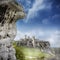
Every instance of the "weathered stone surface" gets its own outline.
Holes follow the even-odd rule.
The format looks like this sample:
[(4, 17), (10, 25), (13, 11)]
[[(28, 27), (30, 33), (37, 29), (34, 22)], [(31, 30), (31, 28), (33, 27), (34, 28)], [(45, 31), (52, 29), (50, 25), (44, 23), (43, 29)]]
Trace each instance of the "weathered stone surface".
[(23, 46), (36, 48), (45, 49), (43, 50), (48, 49), (50, 48), (50, 43), (47, 41), (40, 41), (39, 39), (33, 38), (27, 37), (29, 38), (24, 38), (19, 40), (21, 41), (16, 41), (16, 44), (19, 46)]
[(45, 60), (60, 60), (60, 48), (55, 48), (57, 47), (51, 49), (53, 49), (55, 53), (55, 56), (53, 57), (51, 57)]
[(21, 19), (24, 18), (25, 15), (23, 9), (21, 5), (19, 6), (17, 2), (14, 0), (7, 0), (9, 1), (5, 0), (0, 0), (0, 60), (6, 60), (10, 59), (11, 60), (16, 60), (15, 54), (15, 50), (12, 45), (12, 43), (16, 35), (16, 27), (15, 22), (16, 24), (17, 19)]

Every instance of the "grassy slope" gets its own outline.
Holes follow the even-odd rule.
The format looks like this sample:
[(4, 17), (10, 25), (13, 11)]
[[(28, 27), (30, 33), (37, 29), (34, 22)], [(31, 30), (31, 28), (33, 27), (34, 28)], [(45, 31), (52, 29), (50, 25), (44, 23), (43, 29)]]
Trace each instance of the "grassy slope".
[(16, 43), (13, 44), (13, 45), (16, 51), (16, 54), (17, 60), (35, 60), (36, 58), (40, 58), (36, 60), (44, 60), (45, 57), (48, 58), (52, 56), (48, 54), (41, 51), (39, 50), (41, 49), (33, 48), (24, 47), (18, 46), (20, 47), (16, 46)]
[[(20, 51), (20, 56), (21, 60), (25, 59), (23, 60), (35, 60), (36, 58), (43, 59), (46, 57), (49, 57), (50, 55), (46, 53), (42, 52), (38, 49), (34, 48), (22, 47), (18, 47), (18, 48)], [(18, 52), (18, 54), (19, 54), (19, 53)], [(22, 59), (22, 58), (23, 58), (23, 59)]]

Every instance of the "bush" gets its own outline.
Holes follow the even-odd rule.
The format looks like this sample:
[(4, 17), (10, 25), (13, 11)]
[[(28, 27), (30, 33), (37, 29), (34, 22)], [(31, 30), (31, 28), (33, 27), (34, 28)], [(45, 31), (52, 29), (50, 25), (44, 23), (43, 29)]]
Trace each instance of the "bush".
[(25, 58), (23, 53), (19, 47), (15, 46), (16, 54), (16, 56), (17, 60), (25, 60)]

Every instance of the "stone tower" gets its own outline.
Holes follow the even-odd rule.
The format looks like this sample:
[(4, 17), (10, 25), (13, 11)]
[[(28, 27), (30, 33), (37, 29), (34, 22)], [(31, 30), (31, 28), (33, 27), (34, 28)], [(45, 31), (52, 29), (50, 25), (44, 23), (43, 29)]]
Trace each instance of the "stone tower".
[(12, 43), (16, 35), (16, 25), (15, 24), (18, 19), (21, 19), (25, 17), (25, 14), (21, 5), (20, 5), (14, 0), (0, 0), (0, 60), (16, 60), (15, 54), (15, 50), (12, 45)]

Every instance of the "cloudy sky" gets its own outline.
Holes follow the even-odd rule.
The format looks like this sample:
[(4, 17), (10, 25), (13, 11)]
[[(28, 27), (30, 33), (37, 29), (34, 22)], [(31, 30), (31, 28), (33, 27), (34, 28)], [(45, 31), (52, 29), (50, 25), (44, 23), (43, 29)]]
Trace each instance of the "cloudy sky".
[(49, 41), (52, 47), (60, 47), (60, 0), (17, 0), (17, 2), (22, 4), (23, 7), (26, 14), (26, 17), (25, 18), (20, 20), (20, 19), (16, 22), (17, 30), (17, 34), (15, 40), (18, 40), (24, 37), (24, 35), (27, 35), (31, 37), (33, 36), (37, 36), (35, 37), (41, 39), (39, 40)]

